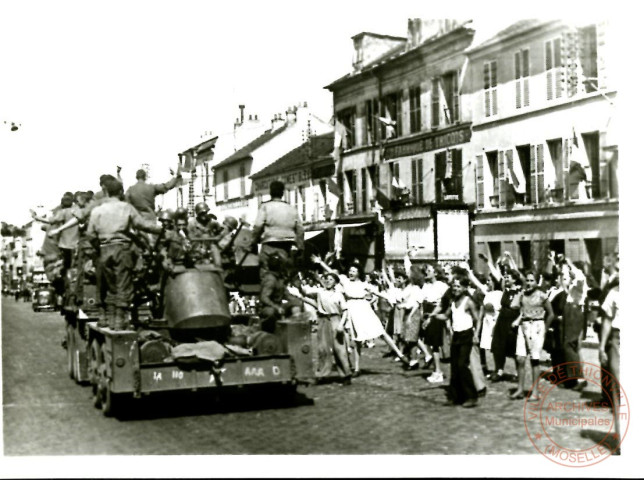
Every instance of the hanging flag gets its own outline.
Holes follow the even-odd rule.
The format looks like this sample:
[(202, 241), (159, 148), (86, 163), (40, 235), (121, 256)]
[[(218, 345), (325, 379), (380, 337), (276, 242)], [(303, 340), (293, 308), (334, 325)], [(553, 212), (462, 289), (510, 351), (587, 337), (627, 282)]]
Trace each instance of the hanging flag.
[(330, 177), (329, 176), (326, 180), (327, 185), (329, 193), (337, 197), (339, 197), (342, 195), (342, 191), (338, 184)]
[(441, 77), (438, 88), (439, 92), (439, 105), (440, 111), (443, 111), (446, 119), (447, 124), (452, 123), (451, 109), (446, 97), (445, 93), (448, 86), (446, 84), (446, 78)]
[(458, 91), (461, 92), (463, 91), (463, 87), (465, 78), (465, 76), (469, 62), (469, 59), (466, 55), (463, 65), (458, 71)]
[(335, 257), (339, 259), (341, 254), (342, 248), (343, 231), (343, 227), (341, 226), (336, 226), (335, 230), (334, 241), (334, 249)]
[(342, 152), (343, 148), (346, 148), (348, 144), (347, 140), (348, 134), (347, 128), (336, 118), (334, 122), (334, 146), (333, 155), (335, 166), (335, 176), (337, 177), (342, 171)]
[(375, 187), (376, 198), (376, 202), (380, 205), (382, 209), (387, 210), (391, 209), (391, 201), (388, 195), (379, 188)]
[(385, 101), (384, 107), (385, 113), (385, 117), (377, 117), (380, 122), (385, 126), (385, 138), (387, 139), (395, 137), (396, 133), (395, 127), (396, 125), (396, 121), (392, 120), (390, 112), (388, 107)]
[(508, 179), (512, 185), (516, 193), (522, 194), (526, 194), (526, 181), (523, 169), (520, 164), (518, 166), (514, 158), (512, 150), (508, 150), (506, 157), (507, 173)]
[(450, 149), (446, 149), (446, 158), (445, 179), (451, 179), (453, 174), (453, 168), (452, 153)]
[(589, 161), (585, 151), (580, 145), (574, 128), (573, 126), (572, 133), (572, 142), (570, 142), (571, 147), (570, 156), (569, 155), (571, 168), (572, 168), (572, 162), (578, 163), (586, 172), (590, 169)]
[(183, 154), (183, 162), (181, 167), (181, 171), (190, 173), (196, 170), (196, 164), (194, 156), (192, 151), (187, 151), (187, 152)]

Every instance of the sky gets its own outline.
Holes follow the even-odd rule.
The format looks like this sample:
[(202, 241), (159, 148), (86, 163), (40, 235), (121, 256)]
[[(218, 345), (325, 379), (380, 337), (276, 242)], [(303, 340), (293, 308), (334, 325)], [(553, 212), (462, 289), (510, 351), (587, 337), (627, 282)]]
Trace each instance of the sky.
[(29, 220), (29, 209), (43, 204), (48, 210), (58, 204), (63, 191), (98, 190), (98, 177), (122, 165), (125, 187), (134, 182), (135, 170), (145, 163), (151, 164), (151, 180), (159, 182), (169, 179), (169, 168), (177, 165), (177, 153), (199, 142), (206, 131), (216, 134), (231, 132), (240, 104), (246, 104), (246, 114), (257, 114), (265, 120), (305, 100), (320, 119), (332, 118), (332, 95), (322, 88), (351, 70), (352, 36), (364, 30), (405, 37), (408, 17), (474, 19), (479, 37), (489, 36), (517, 19), (543, 14), (544, 9), (520, 10), (515, 2), (497, 3), (515, 6), (510, 10), (488, 8), (496, 2), (486, 2), (485, 10), (469, 2), (403, 1), (268, 1), (100, 1), (0, 1), (0, 121), (20, 123), (20, 130), (10, 133), (9, 125), (0, 123), (0, 160), (2, 167), (0, 190), (0, 219), (20, 225)]

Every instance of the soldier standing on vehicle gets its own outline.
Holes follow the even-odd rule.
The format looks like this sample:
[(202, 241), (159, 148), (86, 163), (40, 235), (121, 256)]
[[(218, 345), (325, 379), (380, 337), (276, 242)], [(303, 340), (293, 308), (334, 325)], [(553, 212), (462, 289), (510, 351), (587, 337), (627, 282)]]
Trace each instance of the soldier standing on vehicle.
[(123, 329), (126, 325), (126, 313), (132, 303), (134, 292), (132, 273), (134, 265), (130, 227), (156, 234), (162, 233), (162, 228), (154, 222), (144, 219), (133, 206), (119, 199), (123, 192), (122, 184), (117, 181), (107, 181), (105, 186), (109, 198), (101, 205), (95, 208), (91, 213), (87, 232), (90, 238), (98, 239), (100, 246), (100, 261), (102, 266), (104, 279), (107, 285), (106, 308), (108, 325), (114, 329)]
[(151, 184), (146, 182), (147, 178), (146, 170), (140, 169), (136, 173), (137, 183), (129, 187), (125, 195), (126, 201), (133, 205), (138, 212), (147, 220), (156, 220), (155, 207), (155, 197), (160, 194), (164, 194), (179, 184), (182, 178), (180, 171), (172, 179), (165, 183), (159, 184)]
[(297, 250), (304, 251), (304, 236), (300, 218), (296, 209), (285, 202), (282, 198), (284, 194), (285, 186), (282, 181), (273, 181), (269, 186), (271, 200), (261, 205), (253, 229), (253, 244), (261, 243), (261, 249), (259, 257), (262, 274), (268, 270), (267, 264), (269, 256), (274, 255), (279, 256), (289, 273), (293, 266), (292, 251)]

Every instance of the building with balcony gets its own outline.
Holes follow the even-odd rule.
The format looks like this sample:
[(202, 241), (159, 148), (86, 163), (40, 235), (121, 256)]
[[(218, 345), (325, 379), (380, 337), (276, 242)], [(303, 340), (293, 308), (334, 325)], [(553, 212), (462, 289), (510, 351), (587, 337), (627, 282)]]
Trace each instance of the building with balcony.
[[(472, 123), (471, 149), (476, 167), (476, 212), (473, 229), (475, 251), (497, 258), (503, 251), (511, 251), (520, 268), (540, 267), (550, 249), (565, 254), (568, 258), (589, 262), (598, 274), (603, 254), (615, 249), (618, 239), (618, 197), (617, 164), (618, 150), (613, 129), (614, 103), (616, 94), (608, 67), (610, 38), (607, 24), (571, 25), (561, 21), (525, 20), (514, 24), (487, 40), (468, 49), (469, 66), (462, 92), (471, 99)], [(475, 256), (478, 268), (484, 269), (483, 262)]]
[[(367, 271), (379, 267), (382, 259), (399, 261), (410, 247), (419, 247), (418, 259), (462, 260), (470, 257), (468, 204), (475, 202), (475, 172), (470, 141), (472, 120), (468, 99), (461, 93), (467, 68), (465, 51), (472, 43), (475, 31), (466, 24), (450, 20), (409, 19), (407, 37), (396, 37), (364, 32), (353, 37), (354, 51), (353, 71), (325, 87), (333, 93), (335, 118), (342, 131), (343, 141), (338, 182), (343, 192), (338, 225), (347, 224), (357, 227), (346, 229), (345, 234), (352, 237), (346, 255), (360, 260)], [(466, 221), (444, 222), (444, 232), (438, 232), (438, 212), (453, 212)]]

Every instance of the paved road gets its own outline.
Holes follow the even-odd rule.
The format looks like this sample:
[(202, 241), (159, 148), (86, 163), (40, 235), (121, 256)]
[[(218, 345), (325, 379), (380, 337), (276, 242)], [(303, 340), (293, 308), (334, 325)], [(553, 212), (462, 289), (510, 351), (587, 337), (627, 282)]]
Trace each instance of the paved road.
[[(353, 385), (344, 387), (333, 383), (299, 388), (296, 406), (284, 408), (260, 400), (250, 401), (234, 397), (216, 405), (211, 399), (188, 396), (151, 397), (139, 403), (129, 419), (106, 418), (92, 406), (90, 388), (75, 385), (67, 376), (65, 354), (60, 344), (63, 332), (63, 318), (55, 313), (32, 313), (29, 304), (2, 298), (3, 410), (5, 455), (62, 455), (139, 454), (152, 455), (185, 454), (389, 454), (536, 454), (524, 427), (522, 402), (507, 400), (505, 394), (513, 384), (506, 382), (491, 384), (479, 408), (444, 407), (444, 389), (430, 386), (424, 379), (425, 372), (403, 372), (397, 363), (382, 358), (384, 347), (379, 345), (364, 352), (364, 374), (354, 380)], [(567, 431), (560, 433), (568, 446), (590, 447), (594, 444), (592, 432)], [(571, 400), (579, 398), (578, 393), (556, 389), (552, 395), (554, 400)]]

